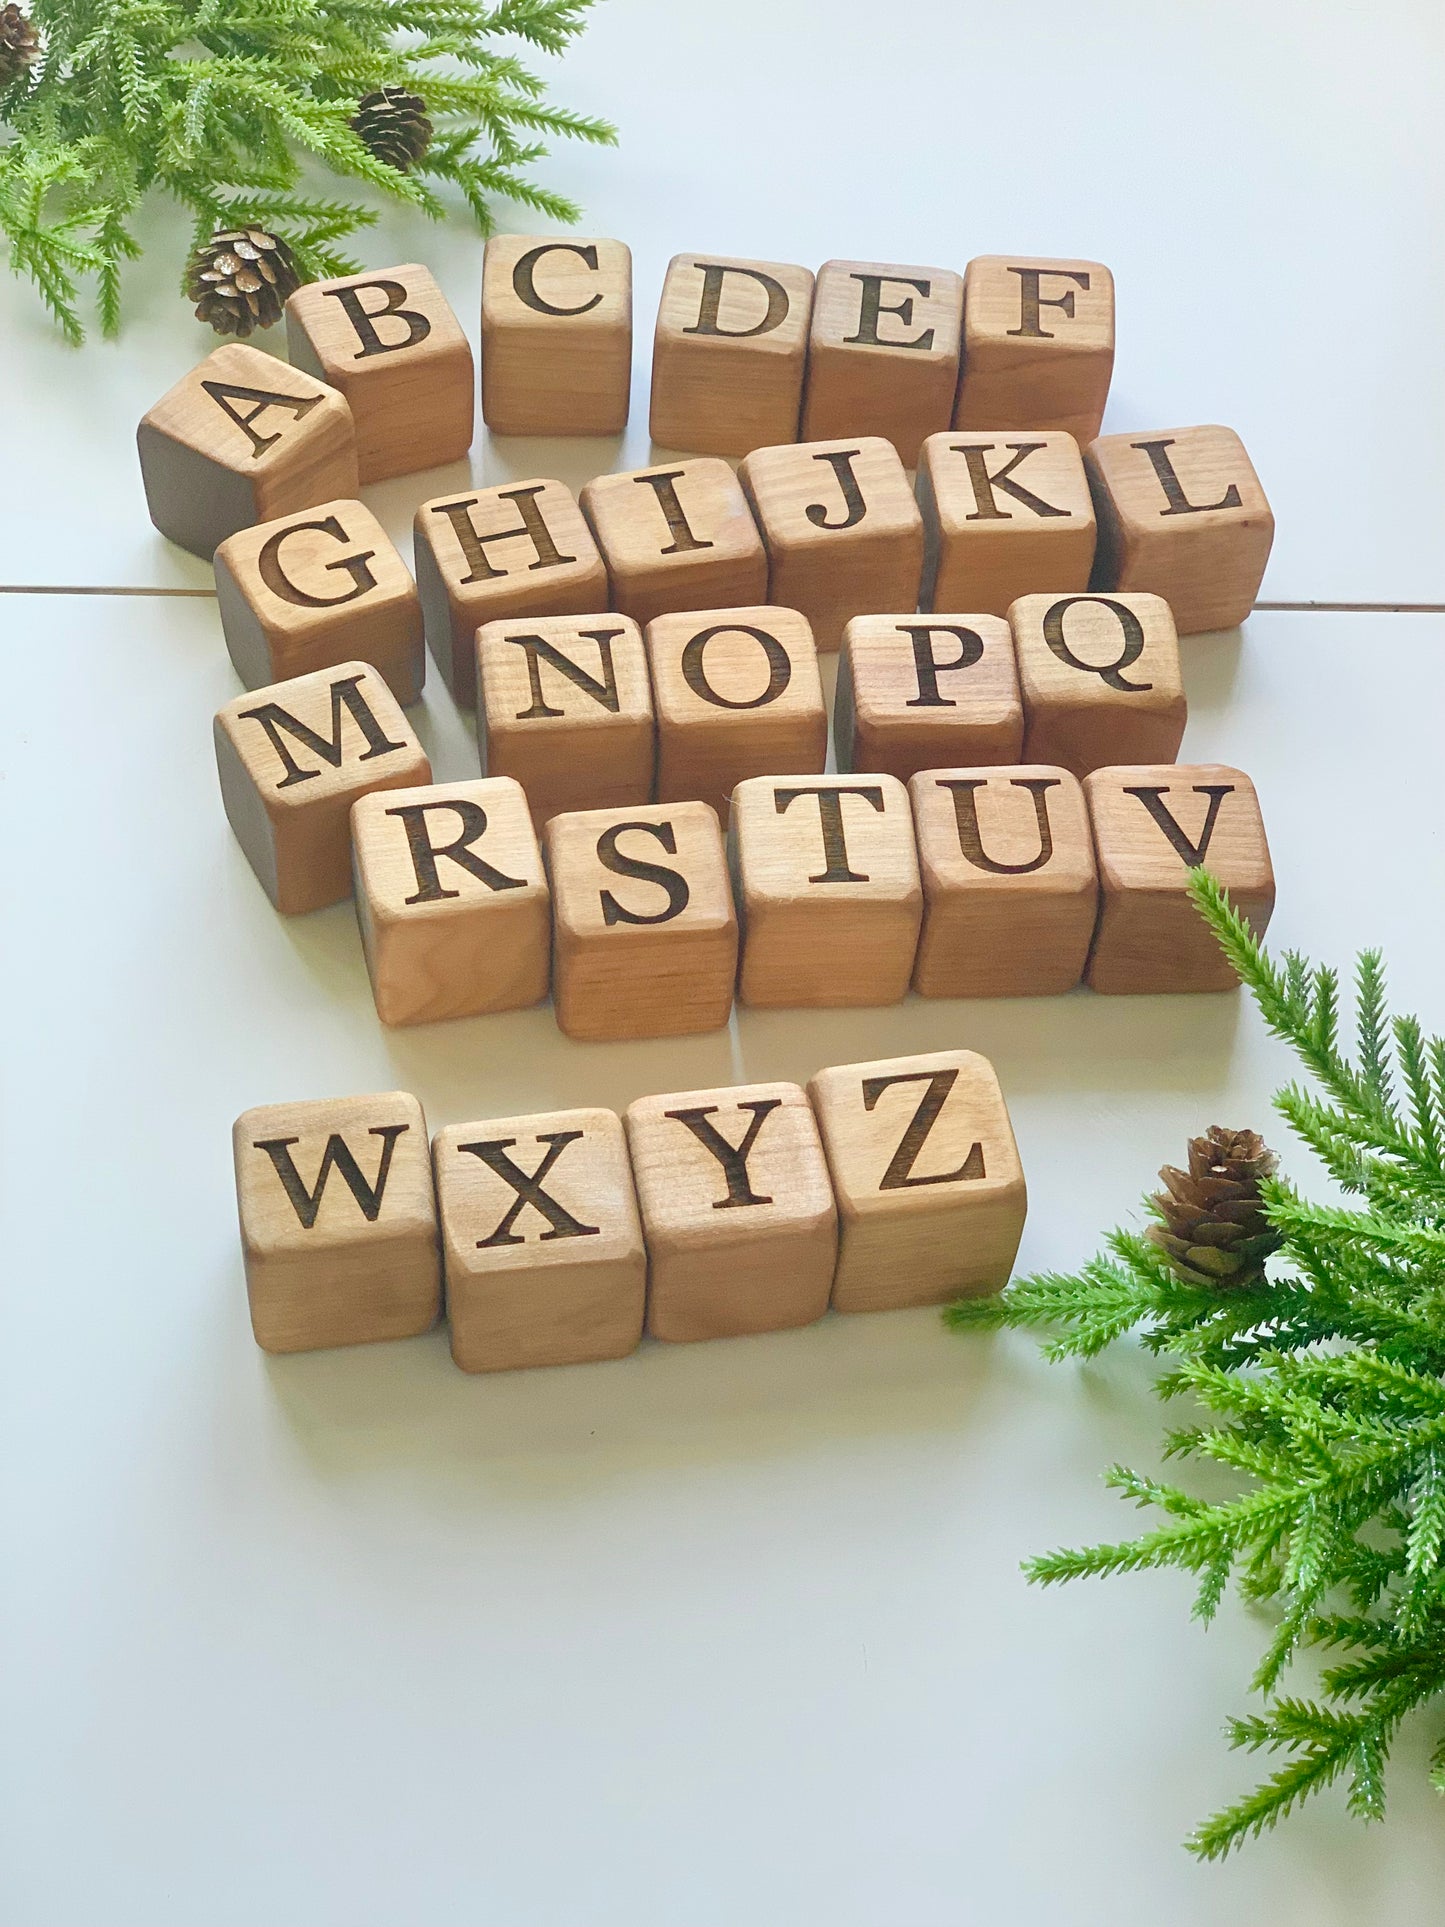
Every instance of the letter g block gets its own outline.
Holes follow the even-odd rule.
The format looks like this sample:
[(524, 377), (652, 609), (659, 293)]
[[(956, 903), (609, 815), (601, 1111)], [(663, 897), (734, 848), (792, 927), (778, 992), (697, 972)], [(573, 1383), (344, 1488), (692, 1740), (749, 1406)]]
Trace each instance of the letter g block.
[(611, 435), (620, 433), (628, 420), (632, 345), (632, 272), (629, 248), (616, 240), (500, 235), (488, 240), (484, 256), (481, 311), (483, 419), (498, 435)]

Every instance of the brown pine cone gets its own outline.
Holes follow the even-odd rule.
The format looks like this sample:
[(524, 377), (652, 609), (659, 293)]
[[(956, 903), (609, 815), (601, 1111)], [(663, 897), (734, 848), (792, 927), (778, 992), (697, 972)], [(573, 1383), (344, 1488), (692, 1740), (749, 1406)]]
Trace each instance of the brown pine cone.
[(1178, 1277), (1190, 1284), (1223, 1288), (1251, 1286), (1264, 1282), (1264, 1261), (1281, 1241), (1265, 1217), (1260, 1194), (1261, 1181), (1273, 1175), (1279, 1162), (1256, 1132), (1215, 1128), (1190, 1142), (1188, 1172), (1166, 1165), (1159, 1174), (1165, 1189), (1151, 1198), (1160, 1221), (1149, 1227), (1147, 1236), (1168, 1258)]
[(40, 54), (40, 37), (30, 17), (18, 5), (11, 4), (0, 7), (0, 86), (6, 86), (27, 72)]
[(257, 227), (214, 233), (206, 245), (196, 250), (187, 266), (186, 293), (196, 304), (196, 318), (208, 323), (219, 334), (247, 337), (257, 328), (272, 326), (281, 316), (286, 299), (300, 284), (301, 277), (287, 242)]
[(426, 104), (421, 96), (399, 86), (388, 86), (362, 97), (349, 124), (376, 157), (402, 172), (408, 171), (426, 152), (432, 140), (433, 125), (426, 113)]

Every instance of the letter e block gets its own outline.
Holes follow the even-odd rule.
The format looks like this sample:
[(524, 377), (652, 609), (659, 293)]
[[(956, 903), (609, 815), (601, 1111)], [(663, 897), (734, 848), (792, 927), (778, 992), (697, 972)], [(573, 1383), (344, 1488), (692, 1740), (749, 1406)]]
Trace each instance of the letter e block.
[(966, 609), (1004, 616), (1013, 601), (1030, 593), (1082, 590), (1089, 586), (1096, 547), (1095, 514), (1082, 454), (1073, 437), (1063, 432), (963, 436), (957, 431), (928, 437), (918, 469), (917, 492), (925, 523), (927, 554), (921, 606), (927, 609)]
[(963, 302), (963, 279), (949, 270), (848, 261), (829, 261), (819, 270), (812, 315), (801, 435), (809, 443), (840, 437), (879, 436), (892, 443), (905, 466), (915, 467), (924, 438), (949, 426), (958, 383)]
[(743, 456), (755, 448), (797, 438), (815, 277), (806, 268), (778, 263), (679, 255), (669, 265), (658, 312), (653, 351), (650, 429), (652, 441), (661, 447), (722, 456)]
[(632, 269), (629, 248), (615, 240), (548, 239), (498, 234), (487, 241), (484, 257), (481, 315), (483, 417), (494, 435), (566, 436), (613, 435), (625, 428), (629, 412), (632, 342)]
[(1024, 723), (1012, 635), (1007, 622), (991, 615), (937, 615), (930, 618), (860, 615), (847, 624), (835, 691), (834, 732), (839, 770), (884, 771), (905, 782), (920, 769), (955, 763), (1015, 762), (1021, 753)]
[(1098, 435), (1111, 382), (1115, 349), (1114, 286), (1111, 272), (1099, 262), (980, 256), (969, 263), (965, 275), (962, 372), (953, 427), (971, 430), (1063, 430), (1085, 445)]
[(611, 579), (614, 605), (644, 627), (656, 616), (670, 611), (733, 607), (766, 600), (767, 561), (761, 537), (737, 478), (725, 460), (704, 458), (667, 467), (595, 477), (583, 487), (579, 501), (598, 542)]
[(1030, 761), (1062, 765), (1080, 776), (1109, 763), (1173, 761), (1181, 743), (1187, 712), (1176, 633), (1169, 605), (1157, 596), (1142, 594), (1041, 596), (1022, 597), (1010, 611), (1025, 713), (1024, 757)]

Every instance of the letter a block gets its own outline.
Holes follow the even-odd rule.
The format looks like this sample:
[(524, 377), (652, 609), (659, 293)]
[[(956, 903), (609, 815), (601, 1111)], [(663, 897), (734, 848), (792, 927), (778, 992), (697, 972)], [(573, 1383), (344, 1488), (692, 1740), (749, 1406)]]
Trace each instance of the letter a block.
[(879, 436), (892, 443), (905, 466), (915, 467), (924, 438), (949, 426), (958, 383), (963, 301), (963, 279), (949, 270), (848, 261), (829, 261), (819, 270), (812, 315), (801, 435), (809, 443), (844, 436)]
[(379, 674), (363, 662), (352, 662), (253, 692), (221, 708), (214, 720), (215, 751), (224, 807), (235, 835), (273, 904), (285, 914), (298, 914), (339, 902), (351, 894), (350, 811), (355, 800), (373, 790), (392, 791), (431, 781), (430, 764), (417, 737)]
[(209, 354), (149, 410), (137, 428), (137, 446), (149, 513), (160, 533), (208, 561), (223, 540), (242, 528), (324, 502), (355, 496), (359, 484), (354, 426), (346, 400), (336, 390), (260, 350), (230, 342)]
[(1101, 890), (1101, 909), (1085, 980), (1102, 993), (1208, 992), (1238, 988), (1235, 972), (1196, 909), (1188, 890), (1189, 870), (1202, 864), (1225, 886), (1236, 909), (1262, 937), (1276, 899), (1273, 870), (1256, 792), (1247, 775), (1223, 765), (1165, 765), (1099, 769), (1083, 785), (1093, 827)]
[(1080, 595), (1061, 597), (1042, 595), (1021, 598), (1010, 610), (1026, 719), (1024, 755), (1029, 761), (1062, 765), (1080, 777), (1105, 764), (1172, 761), (1180, 746), (1187, 715), (1176, 632), (1168, 604), (1155, 595)]
[(1002, 1289), (1010, 1276), (1027, 1212), (1025, 1183), (1007, 1109), (992, 1064), (972, 1051), (943, 1052), (823, 1069), (808, 1086), (818, 1118), (839, 1212), (840, 1250), (832, 1302), (838, 1311), (870, 1311), (936, 1303)]
[(757, 447), (795, 440), (801, 407), (814, 279), (807, 268), (770, 262), (679, 255), (669, 265), (658, 312), (653, 351), (650, 430), (655, 445), (703, 454), (741, 457)]
[(1096, 545), (1095, 515), (1083, 458), (1077, 443), (1066, 433), (963, 435), (957, 431), (928, 437), (918, 469), (917, 490), (926, 530), (928, 553), (922, 599), (924, 609), (966, 609), (1004, 616), (1013, 602), (1028, 593), (1082, 590), (1089, 586)]
[(936, 615), (930, 618), (860, 615), (847, 624), (835, 691), (834, 732), (839, 770), (885, 771), (905, 782), (920, 769), (955, 763), (1008, 763), (1021, 754), (1024, 723), (1012, 635), (1006, 621), (990, 615)]
[(766, 598), (767, 562), (762, 540), (737, 479), (725, 460), (705, 458), (660, 468), (595, 477), (583, 487), (579, 500), (607, 564), (615, 607), (644, 626), (656, 616), (670, 611), (728, 607), (762, 602)]
[(608, 435), (620, 433), (628, 421), (632, 354), (632, 269), (629, 248), (614, 239), (580, 241), (497, 234), (487, 242), (484, 256), (481, 315), (483, 417), (495, 435)]
[(460, 1369), (474, 1373), (621, 1358), (637, 1346), (643, 1327), (647, 1266), (630, 1164), (621, 1120), (611, 1110), (579, 1109), (451, 1126), (436, 1134), (434, 1155), (452, 1354)]
[(694, 1341), (796, 1327), (816, 1321), (828, 1307), (837, 1250), (836, 1211), (817, 1125), (803, 1089), (792, 1083), (773, 1083), (645, 1097), (630, 1106), (625, 1116), (650, 1266), (648, 1330), (658, 1340)]
[(393, 1093), (258, 1107), (241, 1114), (233, 1129), (235, 1176), (247, 1288), (255, 1340), (268, 1352), (289, 1353), (408, 1337), (430, 1330), (440, 1312), (441, 1280), (435, 1207), (425, 1119), (414, 1096)]
[(1115, 343), (1113, 278), (1106, 266), (1090, 261), (979, 257), (969, 263), (965, 275), (962, 373), (953, 424), (958, 429), (997, 432), (1004, 429), (1065, 430), (1083, 446), (1098, 436), (1112, 376)]

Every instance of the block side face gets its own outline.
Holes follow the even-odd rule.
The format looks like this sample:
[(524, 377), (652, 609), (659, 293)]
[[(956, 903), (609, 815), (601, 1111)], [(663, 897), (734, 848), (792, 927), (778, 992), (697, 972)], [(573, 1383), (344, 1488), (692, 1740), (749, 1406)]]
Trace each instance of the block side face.
[(658, 1341), (684, 1343), (795, 1328), (815, 1322), (828, 1308), (838, 1248), (835, 1226), (789, 1224), (770, 1233), (762, 1231), (729, 1243), (726, 1251), (712, 1254), (694, 1248), (666, 1249), (652, 1257), (647, 1330)]
[(311, 1257), (247, 1257), (246, 1273), (253, 1332), (262, 1350), (283, 1354), (395, 1340), (420, 1335), (435, 1326), (441, 1310), (440, 1269), (433, 1237), (418, 1231), (405, 1236), (386, 1236), (364, 1245), (327, 1245)]
[(1090, 951), (1097, 916), (1098, 888), (1092, 880), (1083, 885), (1060, 883), (1048, 892), (956, 889), (928, 894), (913, 978), (914, 993), (925, 998), (980, 998), (1064, 995), (1080, 983)]
[(213, 733), (219, 784), (226, 815), (235, 837), (272, 904), (278, 903), (279, 883), (275, 825), (266, 809), (249, 768), (237, 750), (233, 737), (218, 715), (213, 726)]
[(155, 527), (170, 540), (207, 561), (225, 538), (257, 517), (256, 500), (251, 480), (171, 437), (147, 421), (138, 428), (138, 448), (148, 511)]
[(744, 907), (744, 937), (738, 994), (741, 1003), (760, 1008), (833, 1008), (881, 1006), (899, 1001), (909, 991), (922, 917), (922, 897), (905, 901), (862, 898), (849, 903), (803, 898), (784, 903), (746, 901)]

